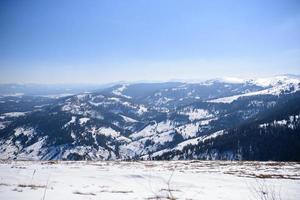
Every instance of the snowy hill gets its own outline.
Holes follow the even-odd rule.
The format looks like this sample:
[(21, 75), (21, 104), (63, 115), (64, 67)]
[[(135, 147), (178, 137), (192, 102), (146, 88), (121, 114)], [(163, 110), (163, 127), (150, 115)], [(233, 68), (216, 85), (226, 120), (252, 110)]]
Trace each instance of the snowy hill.
[[(197, 83), (178, 82), (156, 83), (119, 84), (106, 88), (58, 98), (48, 98), (35, 95), (7, 96), (0, 97), (0, 159), (28, 159), (42, 160), (60, 159), (75, 160), (90, 159), (110, 160), (121, 159), (125, 160), (138, 159), (229, 159), (246, 160), (250, 159), (261, 160), (300, 160), (298, 156), (292, 157), (289, 152), (300, 152), (299, 144), (300, 86), (300, 77), (292, 75), (284, 75), (266, 78), (248, 79), (227, 78), (215, 79)], [(282, 143), (289, 147), (280, 149), (281, 154), (275, 153), (264, 154)], [(264, 133), (263, 141), (259, 138)], [(269, 149), (263, 147), (267, 144)], [(248, 130), (252, 130), (252, 136)]]

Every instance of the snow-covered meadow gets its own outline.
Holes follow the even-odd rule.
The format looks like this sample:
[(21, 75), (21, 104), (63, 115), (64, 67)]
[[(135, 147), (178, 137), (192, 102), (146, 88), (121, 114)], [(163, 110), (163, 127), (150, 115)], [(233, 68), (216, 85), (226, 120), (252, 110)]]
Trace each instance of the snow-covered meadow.
[(259, 195), (275, 196), (282, 199), (297, 200), (300, 196), (300, 163), (254, 162), (204, 161), (150, 161), (136, 162), (102, 161), (97, 162), (85, 161), (1, 161), (0, 168), (0, 199), (28, 199), (32, 200), (49, 199), (62, 200), (71, 199), (189, 199), (204, 199), (209, 200), (226, 199), (230, 200), (253, 199), (260, 199)]

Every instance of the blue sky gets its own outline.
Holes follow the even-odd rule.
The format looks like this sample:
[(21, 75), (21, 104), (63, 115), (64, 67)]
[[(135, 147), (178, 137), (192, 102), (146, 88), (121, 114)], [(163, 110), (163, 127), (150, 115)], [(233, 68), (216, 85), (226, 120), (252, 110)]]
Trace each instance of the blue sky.
[(248, 77), (290, 73), (300, 74), (300, 0), (253, 0), (249, 1), (235, 0), (212, 1), (190, 0), (126, 0), (94, 0), (85, 1), (25, 0), (1, 0), (0, 8), (0, 82), (39, 83), (103, 83), (119, 81), (192, 79), (206, 79), (224, 76)]

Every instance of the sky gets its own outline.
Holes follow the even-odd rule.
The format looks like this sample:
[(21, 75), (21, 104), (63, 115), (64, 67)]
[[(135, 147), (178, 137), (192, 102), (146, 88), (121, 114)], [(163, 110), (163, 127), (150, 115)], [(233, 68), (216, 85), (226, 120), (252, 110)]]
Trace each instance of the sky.
[(300, 0), (253, 0), (249, 1), (233, 0), (126, 0), (42, 0), (0, 0), (0, 83), (105, 83), (121, 81), (158, 81), (181, 80), (203, 80), (212, 78), (228, 76), (233, 77), (249, 77), (268, 76), (280, 74), (300, 74)]

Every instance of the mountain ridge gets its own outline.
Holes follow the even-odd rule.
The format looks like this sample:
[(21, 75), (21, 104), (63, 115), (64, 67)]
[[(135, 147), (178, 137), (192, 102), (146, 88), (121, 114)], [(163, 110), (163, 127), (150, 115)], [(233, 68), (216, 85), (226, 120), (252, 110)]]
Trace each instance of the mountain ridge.
[[(228, 81), (212, 80), (200, 83), (180, 83), (182, 82), (119, 84), (96, 91), (55, 98), (50, 98), (35, 96), (1, 96), (0, 101), (0, 159), (24, 159), (47, 160), (55, 159), (78, 160), (112, 160), (157, 159), (213, 159), (246, 160), (252, 159), (263, 160), (300, 160), (297, 156), (293, 158), (289, 157), (290, 151), (282, 150), (285, 154), (278, 156), (271, 154), (259, 157), (258, 155), (267, 150), (260, 146), (265, 143), (259, 140), (259, 133), (264, 131), (271, 140), (276, 144), (284, 138), (285, 144), (294, 144), (291, 140), (298, 141), (299, 131), (299, 120), (300, 110), (298, 105), (300, 91), (300, 78), (285, 75), (266, 79), (258, 79), (272, 84), (263, 85), (254, 81), (250, 81), (229, 83)], [(251, 140), (253, 144), (238, 141), (247, 141), (247, 138), (253, 138), (242, 126), (248, 126), (250, 130), (254, 130), (255, 138)], [(249, 147), (254, 148), (255, 144), (259, 144), (255, 152), (249, 153)], [(290, 145), (292, 150), (296, 152), (300, 151), (297, 145)], [(278, 130), (287, 133), (288, 137), (278, 134)], [(289, 105), (293, 107), (283, 112)], [(217, 143), (224, 145), (213, 146)], [(224, 102), (224, 98), (231, 99)], [(277, 114), (281, 117), (274, 118)], [(270, 144), (270, 149), (275, 148)]]

